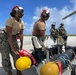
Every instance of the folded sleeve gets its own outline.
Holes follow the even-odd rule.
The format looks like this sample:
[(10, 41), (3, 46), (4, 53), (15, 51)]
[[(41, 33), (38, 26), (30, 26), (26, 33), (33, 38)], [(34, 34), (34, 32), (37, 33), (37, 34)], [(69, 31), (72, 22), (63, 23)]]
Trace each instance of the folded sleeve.
[(12, 27), (13, 23), (14, 23), (12, 18), (8, 18), (10, 19), (7, 19), (6, 24), (6, 26)]

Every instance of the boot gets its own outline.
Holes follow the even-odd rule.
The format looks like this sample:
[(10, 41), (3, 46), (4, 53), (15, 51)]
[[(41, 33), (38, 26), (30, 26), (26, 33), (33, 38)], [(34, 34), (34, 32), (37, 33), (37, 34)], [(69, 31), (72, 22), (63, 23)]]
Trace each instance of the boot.
[(20, 72), (22, 71), (17, 70), (17, 75), (24, 75)]
[(13, 75), (11, 71), (10, 72), (9, 70), (8, 75)]

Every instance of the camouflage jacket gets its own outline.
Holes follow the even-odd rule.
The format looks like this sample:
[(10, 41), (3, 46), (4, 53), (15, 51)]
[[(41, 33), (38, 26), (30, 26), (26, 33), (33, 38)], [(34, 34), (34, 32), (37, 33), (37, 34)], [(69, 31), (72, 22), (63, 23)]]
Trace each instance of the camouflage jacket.
[(51, 28), (50, 31), (50, 35), (54, 36), (52, 35), (58, 35), (58, 30), (55, 28)]
[(68, 35), (67, 34), (67, 33), (64, 27), (59, 27), (58, 30), (60, 36)]

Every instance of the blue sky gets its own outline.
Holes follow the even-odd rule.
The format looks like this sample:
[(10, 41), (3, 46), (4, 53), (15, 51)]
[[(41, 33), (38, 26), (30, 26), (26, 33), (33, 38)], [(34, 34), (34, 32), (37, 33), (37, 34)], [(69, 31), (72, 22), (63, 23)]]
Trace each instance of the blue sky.
[(76, 10), (76, 0), (4, 0), (0, 1), (0, 28), (4, 28), (6, 20), (11, 16), (9, 14), (13, 6), (18, 5), (23, 7), (25, 12), (24, 11), (24, 15), (22, 19), (23, 21), (24, 19), (25, 24), (24, 35), (25, 35), (29, 34), (28, 35), (32, 34), (33, 24), (34, 26), (35, 21), (36, 21), (40, 18), (40, 14), (42, 9), (49, 9), (51, 14), (50, 13), (50, 18), (49, 18), (47, 22), (46, 20), (46, 34), (50, 34), (49, 29), (50, 31), (51, 24), (54, 22), (56, 22), (56, 28), (58, 28), (60, 24), (60, 23), (64, 23), (66, 29), (68, 34), (76, 34), (76, 15), (74, 15), (64, 20), (62, 20), (63, 17), (72, 12), (75, 10)]

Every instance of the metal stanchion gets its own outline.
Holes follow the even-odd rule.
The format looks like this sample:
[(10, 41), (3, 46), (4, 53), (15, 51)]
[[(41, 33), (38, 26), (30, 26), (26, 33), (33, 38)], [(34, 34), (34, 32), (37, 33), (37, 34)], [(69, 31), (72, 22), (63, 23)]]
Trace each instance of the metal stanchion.
[(46, 52), (46, 63), (50, 61), (49, 57), (50, 57), (49, 53), (49, 49), (47, 49)]

